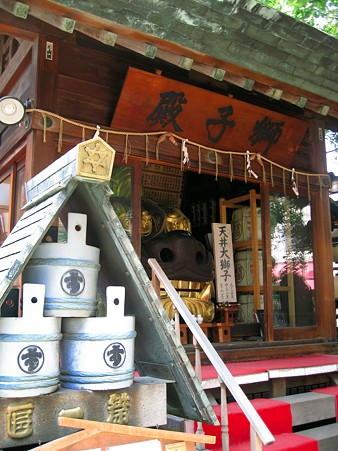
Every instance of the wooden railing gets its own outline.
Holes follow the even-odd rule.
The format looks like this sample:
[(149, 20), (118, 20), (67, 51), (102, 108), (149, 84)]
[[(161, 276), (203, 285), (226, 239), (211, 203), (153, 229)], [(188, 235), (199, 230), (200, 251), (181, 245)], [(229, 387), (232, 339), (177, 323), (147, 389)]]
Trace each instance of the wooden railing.
[[(177, 334), (180, 335), (179, 318), (180, 314), (193, 335), (196, 353), (195, 356), (195, 369), (197, 377), (201, 378), (201, 370), (200, 349), (202, 349), (217, 372), (220, 381), (221, 391), (221, 408), (222, 416), (221, 420), (222, 434), (222, 447), (223, 451), (229, 451), (229, 440), (228, 421), (226, 397), (226, 389), (228, 389), (250, 423), (250, 431), (251, 451), (262, 451), (262, 445), (269, 445), (274, 443), (275, 439), (247, 397), (218, 354), (213, 346), (205, 335), (200, 327), (167, 277), (158, 263), (155, 259), (149, 259), (148, 262), (152, 270), (152, 282), (155, 290), (159, 293), (159, 287), (162, 286), (172, 301), (176, 310), (175, 315), (175, 329)], [(198, 424), (197, 433), (204, 433), (201, 429), (202, 424)]]

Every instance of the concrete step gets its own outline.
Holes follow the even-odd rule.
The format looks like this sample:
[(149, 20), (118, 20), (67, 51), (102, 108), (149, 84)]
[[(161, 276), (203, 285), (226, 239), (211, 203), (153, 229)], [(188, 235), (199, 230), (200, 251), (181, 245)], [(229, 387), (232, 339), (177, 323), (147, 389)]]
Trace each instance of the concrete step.
[(292, 424), (293, 428), (322, 421), (334, 419), (336, 418), (336, 397), (333, 395), (323, 393), (311, 392), (275, 398), (272, 399), (288, 403), (290, 405), (292, 417)]
[(338, 451), (338, 423), (331, 424), (322, 426), (310, 429), (297, 433), (295, 433), (299, 435), (317, 440), (318, 444), (319, 451)]

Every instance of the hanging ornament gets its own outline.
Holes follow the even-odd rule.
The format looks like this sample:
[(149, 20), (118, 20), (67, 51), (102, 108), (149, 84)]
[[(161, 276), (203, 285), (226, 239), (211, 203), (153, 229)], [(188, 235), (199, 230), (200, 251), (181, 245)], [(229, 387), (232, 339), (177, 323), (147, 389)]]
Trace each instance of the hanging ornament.
[(271, 161), (270, 163), (270, 174), (271, 186), (274, 187), (274, 182), (273, 169), (273, 165)]
[(232, 155), (230, 152), (229, 157), (229, 166), (230, 180), (232, 183), (234, 174), (233, 167), (233, 162)]
[(258, 175), (253, 171), (251, 167), (251, 162), (250, 153), (247, 149), (246, 153), (247, 157), (246, 160), (247, 162), (246, 169), (249, 176), (250, 177), (254, 177), (256, 180), (258, 177)]
[(198, 146), (198, 174), (201, 174), (201, 148), (202, 147)]
[(125, 136), (125, 147), (124, 151), (123, 162), (127, 164), (128, 158), (131, 153), (132, 149), (129, 140), (129, 136), (127, 133)]
[[(99, 136), (100, 131), (105, 134), (105, 140), (108, 144), (108, 138), (112, 135), (119, 135), (125, 137), (124, 161), (126, 161), (131, 153), (132, 147), (128, 137), (132, 136), (145, 136), (146, 141), (145, 146), (145, 156), (146, 164), (149, 164), (150, 154), (150, 142), (149, 138), (153, 136), (158, 136), (155, 148), (155, 157), (159, 161), (159, 146), (161, 142), (167, 140), (176, 146), (181, 146), (181, 167), (185, 164), (191, 165), (187, 149), (186, 143), (189, 139), (183, 139), (179, 136), (175, 135), (171, 132), (147, 132), (143, 133), (139, 132), (126, 132), (102, 128), (97, 125), (96, 127), (78, 122), (44, 110), (38, 109), (34, 107), (26, 109), (26, 113), (39, 113), (42, 115), (43, 133), (43, 142), (46, 143), (47, 123), (52, 122), (52, 118), (57, 119), (59, 123), (57, 150), (60, 154), (62, 152), (63, 140), (64, 124), (69, 124), (82, 129), (82, 141), (86, 140), (86, 131), (89, 130), (95, 133), (95, 137)], [(273, 188), (276, 176), (275, 167), (282, 171), (283, 192), (286, 196), (286, 172), (289, 173), (290, 169), (282, 166), (274, 162), (259, 154), (252, 154), (251, 157), (249, 151), (244, 152), (216, 149), (207, 147), (193, 141), (189, 140), (190, 152), (195, 148), (198, 149), (198, 173), (202, 173), (202, 151), (214, 152), (216, 169), (216, 179), (219, 172), (219, 166), (218, 159), (219, 155), (229, 155), (229, 174), (231, 182), (234, 176), (234, 165), (233, 161), (234, 157), (238, 157), (243, 158), (243, 177), (246, 183), (248, 176), (256, 178), (260, 177), (251, 169), (251, 161), (255, 159), (262, 168), (262, 178), (265, 183), (267, 175), (264, 163), (270, 165), (269, 178)], [(312, 182), (319, 185), (321, 199), (323, 195), (323, 189), (330, 185), (326, 182), (329, 177), (327, 174), (316, 174), (296, 171), (292, 168), (291, 182), (292, 180), (292, 189), (298, 198), (299, 194), (297, 185), (300, 178), (306, 178), (308, 197), (310, 198)], [(312, 181), (317, 178), (319, 182)]]
[(311, 200), (311, 196), (310, 187), (309, 175), (307, 173), (306, 177), (307, 181), (307, 186), (308, 198), (309, 202)]
[(147, 134), (145, 137), (145, 144), (146, 160), (146, 166), (148, 166), (149, 162), (149, 137)]
[(282, 169), (283, 177), (283, 191), (285, 197), (286, 195), (286, 185), (285, 172), (285, 168)]
[(178, 145), (172, 133), (163, 133), (158, 139), (156, 145), (156, 150), (155, 148), (156, 156), (157, 161), (159, 158), (159, 144), (164, 141), (168, 139), (172, 144), (177, 145)]
[(95, 138), (99, 137), (100, 133), (100, 127), (98, 124), (96, 127), (96, 131), (93, 137), (94, 138)]
[(62, 152), (62, 146), (63, 130), (63, 119), (60, 119), (59, 130), (58, 145), (57, 152), (60, 153)]
[(295, 194), (297, 197), (297, 198), (299, 197), (299, 193), (296, 182), (295, 177), (295, 171), (293, 167), (291, 177), (292, 185), (292, 189)]
[(187, 164), (188, 168), (189, 166), (190, 161), (189, 157), (188, 150), (186, 145), (187, 139), (185, 139), (182, 141), (181, 150), (183, 154), (183, 165)]
[(217, 182), (218, 178), (218, 174), (219, 170), (218, 163), (218, 154), (219, 153), (215, 152), (215, 179)]
[(172, 144), (177, 145), (177, 143), (172, 133), (163, 133), (158, 139), (157, 143), (158, 145), (162, 142), (168, 139)]
[[(262, 169), (263, 176), (263, 180), (264, 182), (266, 181), (265, 170), (262, 158), (260, 153), (255, 153), (250, 157), (250, 161), (254, 161), (256, 160), (258, 162)], [(253, 173), (256, 179), (258, 176)]]

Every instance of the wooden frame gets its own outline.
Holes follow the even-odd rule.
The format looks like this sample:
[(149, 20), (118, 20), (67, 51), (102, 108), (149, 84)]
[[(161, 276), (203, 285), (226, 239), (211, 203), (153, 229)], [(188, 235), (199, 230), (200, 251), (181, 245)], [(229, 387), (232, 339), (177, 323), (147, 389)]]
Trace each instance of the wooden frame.
[[(195, 451), (195, 443), (215, 444), (216, 436), (205, 435), (201, 435), (157, 429), (146, 428), (115, 424), (63, 417), (60, 417), (58, 421), (60, 426), (82, 429), (82, 430), (37, 447), (32, 449), (38, 451), (81, 451), (85, 449), (96, 448), (100, 448), (104, 451), (110, 446), (131, 443), (135, 443), (157, 439), (161, 442), (162, 451), (168, 450), (167, 445), (174, 444), (180, 445), (180, 450)], [(183, 442), (186, 448), (181, 447)]]

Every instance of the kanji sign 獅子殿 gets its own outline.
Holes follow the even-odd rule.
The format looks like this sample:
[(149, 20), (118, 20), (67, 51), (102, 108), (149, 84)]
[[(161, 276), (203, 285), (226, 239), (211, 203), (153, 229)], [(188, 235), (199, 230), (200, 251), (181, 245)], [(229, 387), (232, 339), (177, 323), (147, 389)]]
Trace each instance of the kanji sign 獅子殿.
[(122, 93), (113, 118), (112, 127), (119, 130), (145, 132), (158, 131), (172, 132), (202, 145), (220, 149), (242, 152), (248, 150), (276, 160), (275, 156), (282, 149), (284, 153), (289, 153), (290, 159), (297, 150), (308, 128), (308, 124), (304, 121), (291, 117), (229, 97), (150, 73), (134, 69), (130, 69), (127, 76)]

